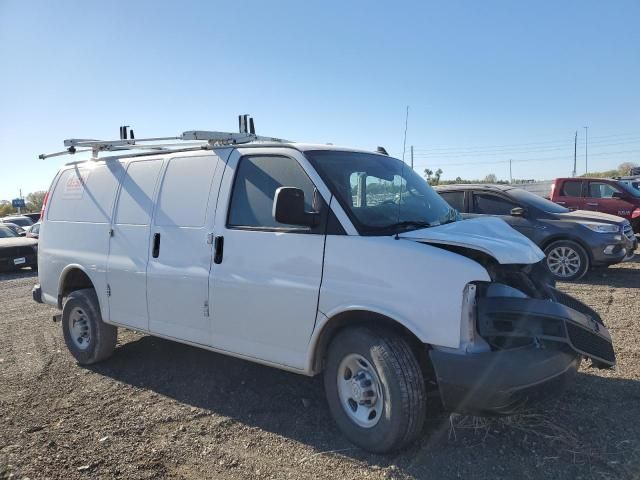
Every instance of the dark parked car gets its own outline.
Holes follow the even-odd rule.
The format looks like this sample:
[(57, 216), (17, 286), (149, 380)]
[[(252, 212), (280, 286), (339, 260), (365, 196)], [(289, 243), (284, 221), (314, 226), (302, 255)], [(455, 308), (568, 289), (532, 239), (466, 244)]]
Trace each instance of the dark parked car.
[(449, 185), (436, 187), (439, 194), (465, 218), (470, 218), (482, 215), (499, 216), (521, 233), (529, 238), (545, 252), (547, 266), (554, 277), (558, 280), (570, 281), (579, 279), (593, 266), (608, 266), (632, 258), (637, 242), (628, 220), (616, 216), (598, 212), (580, 210), (572, 211), (527, 191), (507, 185)]
[(29, 218), (35, 223), (39, 222), (41, 215), (39, 212), (37, 213), (25, 213), (21, 215), (28, 217)]
[(13, 216), (8, 216), (1, 219), (0, 218), (0, 222), (5, 223), (12, 223), (18, 225), (23, 228), (33, 225), (34, 222), (29, 217), (21, 215), (15, 215)]
[(11, 229), (0, 223), (0, 270), (4, 271), (9, 270), (16, 270), (25, 267), (29, 267), (33, 270), (37, 270), (37, 249), (38, 241), (34, 239), (22, 237), (15, 233)]
[(7, 227), (11, 229), (13, 231), (20, 236), (26, 236), (26, 230), (20, 226), (13, 223), (3, 222), (2, 221), (2, 225)]

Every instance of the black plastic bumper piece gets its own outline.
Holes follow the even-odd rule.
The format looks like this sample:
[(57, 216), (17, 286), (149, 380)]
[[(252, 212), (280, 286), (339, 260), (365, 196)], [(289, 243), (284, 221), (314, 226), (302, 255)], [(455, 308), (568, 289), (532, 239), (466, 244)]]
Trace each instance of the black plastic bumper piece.
[(609, 332), (596, 312), (572, 297), (554, 290), (557, 300), (507, 297), (491, 297), (479, 298), (477, 303), (478, 325), (478, 333), (490, 343), (516, 339), (527, 339), (547, 345), (565, 344), (575, 352), (591, 359), (600, 367), (611, 367), (615, 365), (616, 359)]
[(444, 407), (450, 411), (467, 414), (482, 415), (505, 415), (510, 414), (558, 394), (574, 377), (580, 362), (580, 356), (564, 346), (559, 349), (541, 349), (531, 346), (516, 349), (469, 354), (450, 353), (442, 350), (430, 350), (429, 354), (436, 373), (440, 394)]
[(32, 296), (34, 301), (38, 303), (43, 303), (42, 296), (42, 292), (41, 288), (39, 284), (36, 284), (32, 289)]

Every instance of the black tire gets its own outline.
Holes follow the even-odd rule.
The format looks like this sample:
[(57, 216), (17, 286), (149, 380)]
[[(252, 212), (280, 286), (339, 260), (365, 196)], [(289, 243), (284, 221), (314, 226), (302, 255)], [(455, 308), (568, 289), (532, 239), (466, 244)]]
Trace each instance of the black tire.
[[(117, 328), (102, 321), (98, 298), (94, 289), (83, 289), (72, 292), (67, 298), (63, 307), (62, 320), (63, 333), (66, 346), (79, 364), (86, 365), (97, 363), (109, 357), (112, 353), (115, 347), (117, 339)], [(84, 336), (74, 339), (72, 323), (82, 323), (83, 329), (88, 333), (86, 342)], [(79, 318), (78, 322), (74, 321)], [(81, 343), (82, 347), (77, 344)]]
[[(582, 246), (573, 241), (567, 240), (558, 240), (560, 241), (555, 241), (547, 246), (544, 251), (546, 256), (545, 263), (551, 274), (557, 281), (574, 281), (583, 277), (589, 269), (590, 263), (589, 256)], [(557, 251), (560, 249), (570, 252), (575, 252), (575, 258), (579, 258), (579, 264), (575, 273), (564, 275), (560, 271), (554, 272), (553, 262), (554, 258), (549, 255), (554, 255), (553, 251)], [(573, 253), (569, 255), (574, 255)]]
[[(426, 389), (423, 375), (417, 359), (407, 342), (397, 334), (387, 330), (376, 330), (364, 327), (343, 329), (332, 341), (328, 349), (324, 380), (325, 390), (330, 410), (339, 428), (350, 441), (364, 450), (377, 453), (384, 453), (402, 448), (414, 441), (421, 432), (425, 420), (426, 408)], [(361, 356), (372, 366), (380, 381), (383, 394), (382, 407), (377, 423), (371, 427), (361, 427), (348, 415), (338, 392), (338, 370), (343, 360), (353, 354)]]

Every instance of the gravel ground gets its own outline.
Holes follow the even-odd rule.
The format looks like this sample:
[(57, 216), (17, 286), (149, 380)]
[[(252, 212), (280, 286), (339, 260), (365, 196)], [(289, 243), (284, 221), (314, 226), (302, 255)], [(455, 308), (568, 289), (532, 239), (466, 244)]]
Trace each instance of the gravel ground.
[(388, 456), (371, 455), (354, 448), (340, 435), (329, 415), (320, 378), (307, 378), (121, 329), (117, 350), (110, 360), (90, 368), (79, 367), (66, 351), (60, 326), (51, 321), (54, 309), (33, 303), (29, 292), (37, 277), (27, 271), (0, 277), (0, 478), (214, 478), (218, 479), (307, 478), (640, 478), (640, 283), (640, 263), (631, 262), (591, 273), (578, 283), (560, 285), (563, 290), (581, 299), (601, 313), (612, 334), (618, 358), (616, 371), (593, 370), (584, 364), (573, 386), (560, 398), (539, 410), (500, 420), (433, 414), (419, 443), (405, 452)]

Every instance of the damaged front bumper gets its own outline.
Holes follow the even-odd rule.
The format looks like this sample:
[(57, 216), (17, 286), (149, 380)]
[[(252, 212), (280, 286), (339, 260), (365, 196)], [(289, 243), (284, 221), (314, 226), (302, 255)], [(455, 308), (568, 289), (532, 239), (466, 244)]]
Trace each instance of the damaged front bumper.
[(590, 358), (597, 368), (612, 368), (615, 364), (615, 356), (609, 333), (597, 313), (576, 299), (549, 287), (550, 299), (507, 297), (482, 297), (477, 299), (476, 320), (478, 334), (491, 346), (491, 350), (477, 353), (462, 353), (458, 350), (432, 349), (429, 353), (435, 372), (443, 405), (449, 410), (461, 413), (480, 414), (509, 414), (559, 392), (574, 376), (583, 357)]

